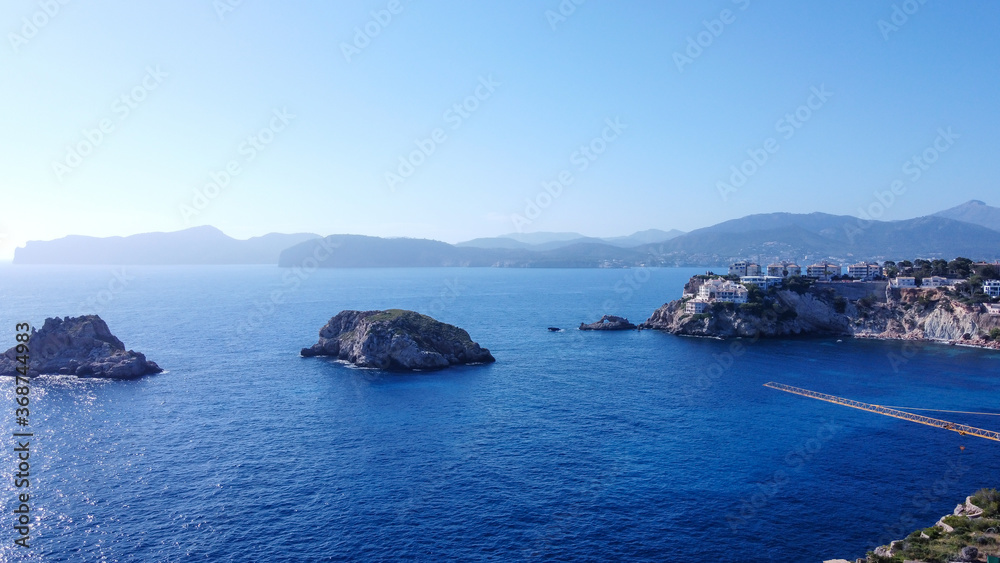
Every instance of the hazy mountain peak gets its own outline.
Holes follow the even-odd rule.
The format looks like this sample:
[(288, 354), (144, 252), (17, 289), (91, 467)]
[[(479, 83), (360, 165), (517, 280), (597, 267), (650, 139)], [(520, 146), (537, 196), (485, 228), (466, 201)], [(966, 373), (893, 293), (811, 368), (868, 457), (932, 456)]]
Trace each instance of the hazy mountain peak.
[(985, 227), (993, 230), (1000, 231), (1000, 208), (989, 206), (985, 202), (978, 200), (971, 200), (960, 205), (934, 214), (934, 216), (942, 217), (973, 224)]

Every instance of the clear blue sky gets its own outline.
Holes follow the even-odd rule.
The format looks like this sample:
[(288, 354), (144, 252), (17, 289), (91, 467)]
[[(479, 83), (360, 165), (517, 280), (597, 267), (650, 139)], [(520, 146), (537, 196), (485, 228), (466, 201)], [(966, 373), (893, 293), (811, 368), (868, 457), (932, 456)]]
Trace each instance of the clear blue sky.
[[(777, 211), (855, 214), (899, 178), (906, 186), (881, 218), (913, 218), (978, 198), (997, 205), (998, 85), (1000, 4), (993, 2), (841, 1), (584, 2), (559, 21), (560, 1), (431, 2), (418, 0), (337, 2), (245, 0), (220, 18), (218, 0), (177, 0), (167, 2), (8, 0), (0, 17), (0, 121), (3, 127), (1, 257), (24, 240), (49, 239), (69, 234), (121, 235), (210, 224), (240, 238), (277, 231), (428, 237), (452, 242), (516, 231), (576, 231), (600, 237), (652, 228), (689, 230), (752, 213)], [(717, 186), (771, 137), (778, 147), (739, 190), (722, 199)], [(565, 170), (573, 179), (531, 221), (517, 226), (511, 219)], [(925, 151), (948, 128), (958, 135), (916, 181), (902, 171), (908, 159)], [(385, 176), (437, 129), (438, 142), (408, 178), (391, 188)], [(240, 172), (195, 215), (181, 211), (232, 160)], [(778, 120), (811, 101), (815, 107), (790, 139)], [(102, 121), (113, 127), (78, 164), (66, 147), (87, 149)], [(605, 151), (584, 167), (578, 149), (604, 134), (615, 139), (594, 144)], [(702, 49), (678, 68), (677, 58), (701, 32)], [(897, 29), (880, 28), (880, 19), (891, 24), (895, 4), (914, 13), (896, 12)], [(395, 8), (384, 26), (371, 13)], [(820, 87), (833, 94), (824, 102), (809, 95)], [(475, 110), (462, 116), (451, 108), (464, 101)], [(246, 139), (273, 125), (258, 142), (255, 150)], [(616, 119), (626, 126), (619, 134), (605, 128)], [(343, 45), (359, 45), (347, 61)], [(354, 37), (367, 26), (375, 37)], [(726, 9), (728, 23), (712, 24)]]

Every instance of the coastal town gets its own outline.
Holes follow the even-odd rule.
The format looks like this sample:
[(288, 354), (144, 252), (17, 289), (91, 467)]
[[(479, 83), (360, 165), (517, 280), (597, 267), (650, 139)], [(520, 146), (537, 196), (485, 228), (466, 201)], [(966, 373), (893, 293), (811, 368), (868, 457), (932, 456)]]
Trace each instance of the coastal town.
[(714, 303), (747, 304), (749, 299), (751, 288), (755, 287), (766, 292), (773, 288), (781, 288), (796, 279), (815, 284), (875, 283), (874, 289), (924, 290), (940, 288), (962, 292), (982, 303), (990, 315), (1000, 315), (1000, 303), (995, 302), (1000, 296), (1000, 262), (975, 262), (966, 258), (957, 258), (949, 262), (942, 260), (887, 261), (881, 264), (874, 262), (861, 262), (845, 266), (825, 261), (815, 263), (804, 268), (793, 262), (772, 263), (765, 267), (748, 260), (737, 261), (730, 265), (726, 276), (708, 272), (697, 287), (688, 286), (683, 296), (686, 314), (706, 314)]

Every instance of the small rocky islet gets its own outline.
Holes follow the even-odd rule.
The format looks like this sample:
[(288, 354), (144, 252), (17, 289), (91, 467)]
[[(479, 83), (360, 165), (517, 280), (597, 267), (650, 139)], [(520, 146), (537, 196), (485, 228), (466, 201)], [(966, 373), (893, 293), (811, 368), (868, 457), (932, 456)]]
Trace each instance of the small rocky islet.
[(633, 330), (638, 327), (626, 318), (613, 315), (604, 315), (601, 319), (593, 323), (580, 323), (579, 330), (585, 331), (606, 331), (629, 330)]
[[(122, 341), (112, 334), (105, 321), (97, 315), (87, 315), (79, 317), (47, 318), (40, 330), (33, 329), (28, 343), (28, 376), (49, 375), (70, 375), (82, 377), (121, 379), (131, 379), (164, 371), (154, 362), (147, 360), (144, 354), (126, 349)], [(17, 357), (26, 355), (18, 352), (16, 346), (6, 351), (0, 358), (0, 375), (7, 376), (20, 375), (17, 369), (22, 365)]]
[(338, 358), (360, 367), (367, 367), (398, 371), (435, 370), (457, 365), (493, 363), (495, 359), (489, 351), (472, 340), (467, 331), (413, 311), (391, 309), (365, 311), (347, 310), (339, 312), (320, 330), (318, 343), (301, 350), (302, 357), (326, 356)]

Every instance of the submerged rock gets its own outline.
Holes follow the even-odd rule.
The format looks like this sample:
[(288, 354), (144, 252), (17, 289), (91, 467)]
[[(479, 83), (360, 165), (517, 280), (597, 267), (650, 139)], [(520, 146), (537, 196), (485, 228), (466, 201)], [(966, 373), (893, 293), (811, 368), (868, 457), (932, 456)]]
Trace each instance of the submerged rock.
[[(106, 323), (97, 314), (78, 317), (48, 318), (40, 330), (33, 329), (28, 344), (28, 375), (56, 374), (123, 379), (139, 377), (148, 374), (158, 373), (163, 370), (154, 362), (146, 360), (143, 354), (126, 349), (123, 343), (111, 333)], [(23, 365), (16, 360), (20, 355), (14, 346), (0, 357), (0, 375), (12, 376), (18, 375), (17, 367)]]
[(439, 369), (454, 365), (495, 362), (489, 351), (473, 341), (465, 330), (412, 311), (392, 309), (384, 311), (342, 311), (334, 317), (320, 330), (318, 343), (301, 350), (302, 357), (332, 356), (359, 366), (395, 370), (416, 370)]
[(636, 325), (629, 322), (627, 318), (610, 315), (604, 315), (598, 322), (587, 324), (582, 322), (578, 330), (628, 330), (637, 329)]

